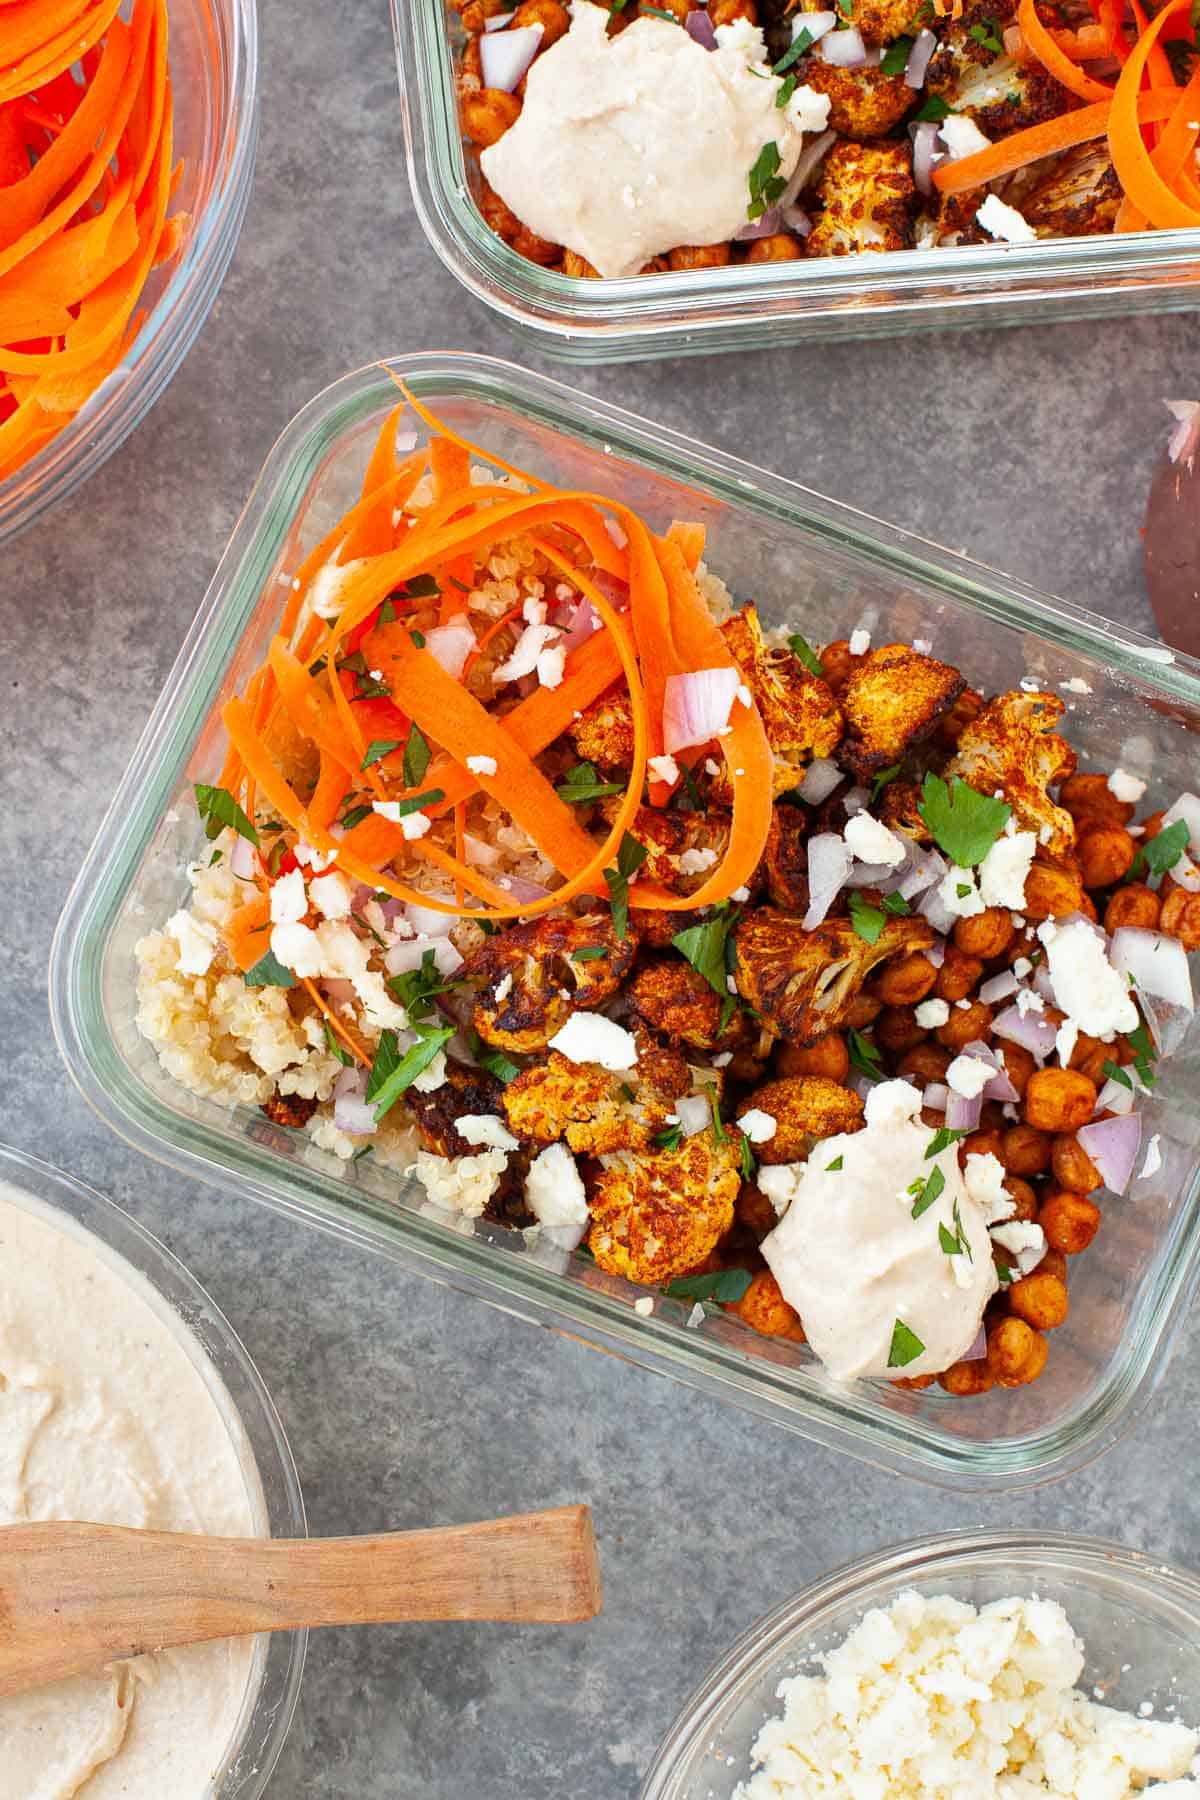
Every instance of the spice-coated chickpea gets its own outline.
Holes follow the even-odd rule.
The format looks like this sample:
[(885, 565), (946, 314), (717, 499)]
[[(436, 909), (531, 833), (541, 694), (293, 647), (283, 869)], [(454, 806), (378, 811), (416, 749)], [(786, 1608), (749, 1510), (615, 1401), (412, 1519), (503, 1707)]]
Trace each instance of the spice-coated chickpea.
[(947, 748), (956, 748), (963, 731), (981, 713), (983, 702), (982, 694), (972, 689), (966, 689), (953, 706), (938, 722), (935, 731), (936, 742)]
[(1016, 1209), (1012, 1216), (1014, 1221), (1031, 1223), (1036, 1220), (1039, 1208), (1039, 1200), (1037, 1192), (1029, 1181), (1007, 1172), (1003, 1186), (1015, 1204)]
[(1145, 884), (1135, 882), (1124, 885), (1111, 895), (1106, 905), (1103, 922), (1106, 931), (1110, 933), (1123, 926), (1154, 930), (1158, 928), (1161, 903), (1158, 895)]
[(543, 266), (549, 266), (558, 260), (562, 252), (560, 247), (540, 238), (521, 222), (497, 193), (484, 183), (480, 200), (480, 209), (487, 224), (502, 240), (524, 257)]
[(497, 142), (516, 122), (520, 115), (523, 103), (514, 95), (500, 90), (483, 88), (479, 93), (465, 96), (462, 102), (462, 123), (467, 136), (482, 149)]
[(874, 983), (874, 993), (887, 1005), (912, 1007), (928, 996), (937, 979), (937, 971), (927, 956), (918, 951), (892, 959), (885, 965)]
[[(690, 0), (663, 0), (659, 10), (668, 12), (681, 24), (685, 23), (688, 10), (690, 9)], [(659, 5), (659, 0), (655, 0), (655, 4)]]
[(1025, 1121), (1040, 1131), (1054, 1133), (1075, 1131), (1090, 1120), (1094, 1112), (1097, 1093), (1096, 1083), (1079, 1070), (1047, 1068), (1035, 1072), (1028, 1084), (1024, 1098)]
[(1032, 1053), (1023, 1046), (1003, 1039), (997, 1039), (993, 1046), (999, 1053), (1007, 1074), (1020, 1096), (1024, 1094), (1031, 1075), (1035, 1072), (1037, 1065)]
[(926, 1042), (917, 1045), (903, 1056), (897, 1067), (897, 1075), (921, 1087), (934, 1083), (943, 1083), (952, 1057), (944, 1048), (931, 1042)]
[(1050, 1247), (1068, 1256), (1078, 1255), (1088, 1248), (1095, 1237), (1101, 1223), (1101, 1211), (1094, 1202), (1082, 1195), (1065, 1190), (1055, 1190), (1047, 1196), (1040, 1209), (1038, 1219)]
[(982, 912), (971, 917), (957, 919), (953, 932), (953, 940), (958, 949), (971, 957), (989, 960), (1002, 956), (1008, 948), (1015, 931), (1010, 913), (1006, 908), (988, 907)]
[(1078, 874), (1067, 868), (1036, 860), (1029, 870), (1026, 880), (1023, 915), (1036, 920), (1064, 917), (1083, 909), (1083, 888)]
[(759, 23), (758, 11), (754, 0), (710, 0), (708, 11), (710, 19), (714, 27), (732, 24), (739, 20), (744, 20), (753, 26)]
[(850, 653), (848, 639), (842, 639), (831, 642), (820, 651), (819, 658), (823, 676), (827, 683), (836, 690), (840, 689), (862, 659)]
[(680, 271), (724, 266), (731, 261), (731, 246), (727, 242), (708, 245), (697, 245), (679, 246), (668, 253), (668, 262), (670, 269)]
[(1122, 826), (1099, 824), (1082, 831), (1076, 846), (1083, 884), (1088, 890), (1113, 886), (1127, 874), (1136, 854), (1136, 842)]
[(1037, 1331), (1049, 1331), (1063, 1324), (1068, 1315), (1069, 1301), (1066, 1283), (1053, 1273), (1040, 1269), (1012, 1283), (1007, 1291), (1007, 1302), (1011, 1312), (1024, 1320)]
[(852, 999), (844, 1020), (847, 1029), (863, 1030), (870, 1026), (878, 1017), (882, 1009), (882, 1002), (875, 996), (866, 992), (861, 992)]
[(937, 974), (935, 989), (937, 996), (946, 1000), (952, 1004), (970, 994), (978, 984), (984, 974), (984, 963), (977, 957), (969, 956), (951, 943), (946, 946), (943, 964)]
[(976, 1131), (960, 1142), (960, 1161), (965, 1167), (965, 1161), (968, 1156), (992, 1155), (1001, 1161), (1002, 1135), (998, 1130), (991, 1129)]
[(543, 33), (539, 46), (539, 54), (566, 35), (570, 25), (570, 17), (561, 0), (521, 0), (512, 20), (512, 28), (542, 25)]
[(1074, 1134), (1058, 1134), (1053, 1141), (1051, 1159), (1052, 1172), (1058, 1186), (1080, 1194), (1088, 1194), (1103, 1185), (1100, 1174)]
[(998, 1320), (987, 1333), (987, 1363), (999, 1386), (1010, 1388), (1028, 1384), (1036, 1380), (1043, 1371), (1048, 1353), (1047, 1340), (1020, 1317), (1008, 1316)]
[(1052, 1274), (1065, 1283), (1068, 1281), (1068, 1260), (1062, 1252), (1048, 1247), (1041, 1262), (1037, 1266), (1037, 1273), (1045, 1272)]
[(957, 1397), (969, 1397), (990, 1392), (995, 1384), (995, 1379), (985, 1359), (970, 1361), (961, 1361), (952, 1365), (937, 1378), (946, 1392)]
[(960, 1050), (973, 1040), (987, 1040), (993, 1016), (993, 1009), (981, 1001), (976, 1000), (966, 1007), (953, 1007), (945, 1024), (938, 1028), (936, 1034), (938, 1040), (943, 1046), (952, 1050)]
[(1175, 885), (1163, 901), (1159, 925), (1163, 932), (1177, 939), (1188, 952), (1200, 949), (1200, 895), (1188, 891)]
[(1165, 809), (1160, 809), (1145, 818), (1142, 822), (1142, 843), (1160, 834), (1164, 826), (1165, 816)]
[(1058, 792), (1058, 802), (1082, 828), (1097, 823), (1110, 823), (1123, 826), (1132, 818), (1135, 810), (1132, 804), (1120, 801), (1108, 786), (1108, 777), (1099, 773), (1076, 773), (1063, 782)]
[(773, 1204), (757, 1187), (749, 1183), (743, 1183), (735, 1203), (735, 1215), (739, 1224), (752, 1235), (756, 1241), (761, 1241), (775, 1226), (778, 1220)]
[(1080, 1033), (1069, 1059), (1069, 1067), (1084, 1074), (1099, 1088), (1104, 1078), (1103, 1070), (1106, 1061), (1118, 1060), (1114, 1046), (1107, 1045), (1085, 1033)]
[(754, 1330), (765, 1336), (786, 1338), (801, 1343), (806, 1341), (800, 1317), (784, 1298), (775, 1277), (770, 1270), (762, 1269), (755, 1274), (741, 1300), (728, 1305), (726, 1310), (735, 1314)]
[(911, 1006), (889, 1006), (884, 1008), (875, 1023), (874, 1033), (877, 1044), (892, 1055), (897, 1056), (914, 1047), (926, 1037), (926, 1030), (916, 1022), (915, 1011)]
[(846, 1041), (840, 1033), (831, 1032), (807, 1046), (788, 1043), (781, 1044), (776, 1052), (775, 1065), (777, 1075), (823, 1076), (836, 1082), (844, 1082), (849, 1072), (849, 1056)]
[(805, 255), (801, 241), (790, 233), (775, 233), (750, 242), (745, 261), (752, 263), (760, 263), (799, 259)]
[(1022, 1177), (1043, 1173), (1050, 1167), (1052, 1143), (1047, 1133), (1026, 1123), (1011, 1125), (1004, 1133), (1000, 1159), (1010, 1174)]
[(563, 252), (563, 274), (578, 278), (599, 279), (599, 273), (590, 262), (574, 251), (568, 248)]
[(924, 1391), (934, 1385), (937, 1379), (934, 1374), (915, 1377), (903, 1377), (893, 1380), (891, 1384), (894, 1388), (909, 1391)]

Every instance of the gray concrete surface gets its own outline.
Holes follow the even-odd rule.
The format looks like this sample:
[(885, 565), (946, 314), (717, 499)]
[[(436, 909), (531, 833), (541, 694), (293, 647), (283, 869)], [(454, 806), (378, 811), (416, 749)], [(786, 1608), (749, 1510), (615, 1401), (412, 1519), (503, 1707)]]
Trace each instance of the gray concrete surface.
[[(1193, 1463), (1200, 1329), (1186, 1333), (1166, 1384), (1132, 1435), (1094, 1468), (1032, 1498), (959, 1500), (828, 1455), (697, 1395), (541, 1332), (142, 1161), (93, 1120), (61, 1069), (46, 1022), (46, 954), (58, 908), (266, 451), (292, 412), (326, 380), (381, 353), (458, 345), (508, 354), (508, 336), (458, 290), (422, 240), (408, 201), (385, 0), (261, 0), (265, 115), (257, 183), (242, 244), (222, 296), (186, 367), (141, 431), (75, 501), (6, 550), (0, 576), (4, 685), (0, 857), (5, 879), (0, 1034), (6, 1052), (2, 1135), (85, 1175), (165, 1237), (225, 1307), (267, 1377), (294, 1444), (315, 1533), (456, 1520), (586, 1495), (596, 1504), (608, 1588), (603, 1620), (567, 1634), (461, 1627), (336, 1631), (313, 1640), (303, 1701), (304, 1729), (271, 1792), (304, 1800), (627, 1800), (679, 1702), (735, 1634), (781, 1597), (834, 1563), (888, 1541), (946, 1525), (1035, 1523), (1097, 1530), (1194, 1562), (1200, 1504)], [(1144, 495), (1167, 420), (1161, 398), (1200, 386), (1194, 321), (1176, 317), (585, 372), (578, 383), (1117, 617), (1144, 619), (1137, 535)]]

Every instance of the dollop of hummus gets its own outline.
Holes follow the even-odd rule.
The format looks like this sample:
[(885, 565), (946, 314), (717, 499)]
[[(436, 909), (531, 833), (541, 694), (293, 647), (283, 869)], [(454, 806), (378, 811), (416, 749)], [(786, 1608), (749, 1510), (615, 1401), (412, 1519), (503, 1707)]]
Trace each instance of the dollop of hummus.
[[(179, 1318), (135, 1271), (64, 1217), (37, 1207), (0, 1183), (0, 1524), (45, 1520), (82, 1520), (142, 1528), (248, 1537), (257, 1530), (251, 1494), (258, 1480), (235, 1417), (203, 1375), (202, 1351)], [(235, 1734), (255, 1665), (254, 1640), (236, 1639), (146, 1655), (37, 1690), (0, 1698), (0, 1800), (199, 1800), (208, 1792)]]
[(806, 87), (797, 87), (783, 108), (776, 105), (782, 79), (770, 73), (762, 31), (743, 20), (716, 29), (717, 49), (706, 50), (678, 25), (644, 15), (614, 37), (607, 36), (608, 8), (576, 0), (570, 31), (535, 60), (528, 73), (522, 112), (513, 126), (480, 156), (484, 177), (524, 224), (540, 236), (583, 255), (603, 277), (635, 275), (651, 257), (676, 247), (728, 242), (748, 219), (750, 173), (765, 151), (776, 181), (786, 182), (798, 163), (805, 129), (823, 129), (829, 102)]

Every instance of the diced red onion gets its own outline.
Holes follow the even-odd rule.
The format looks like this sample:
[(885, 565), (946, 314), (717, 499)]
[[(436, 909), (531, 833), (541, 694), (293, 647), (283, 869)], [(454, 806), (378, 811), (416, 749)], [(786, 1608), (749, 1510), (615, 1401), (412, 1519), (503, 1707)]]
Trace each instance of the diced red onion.
[(628, 536), (622, 524), (616, 518), (609, 515), (604, 515), (603, 520), (604, 529), (611, 540), (618, 549), (624, 549), (628, 543)]
[(321, 982), (322, 991), (331, 1004), (339, 1010), (347, 1005), (353, 1005), (356, 999), (356, 992), (352, 983), (348, 979), (324, 977)]
[(591, 576), (592, 582), (617, 610), (626, 610), (629, 603), (629, 590), (628, 583), (605, 570), (595, 570)]
[[(783, 207), (789, 206), (810, 183), (814, 174), (828, 152), (837, 139), (837, 132), (827, 129), (804, 144), (794, 170), (780, 198), (779, 205)], [(815, 15), (807, 15), (810, 19)]]
[(568, 618), (563, 624), (564, 634), (559, 643), (568, 656), (592, 637), (601, 624), (600, 618), (588, 598), (581, 598), (572, 609)]
[[(1190, 848), (1200, 854), (1200, 797), (1193, 793), (1184, 791), (1165, 811), (1163, 817), (1163, 828), (1167, 827), (1182, 819), (1188, 824)], [(1177, 866), (1171, 870), (1172, 878), (1178, 879)]]
[(410, 938), (402, 941), (388, 948), (384, 958), (386, 968), (391, 975), (397, 975), (413, 971), (421, 967), (426, 953), (434, 948), (433, 944), (420, 938)]
[(950, 1091), (947, 1085), (942, 1083), (931, 1083), (923, 1089), (922, 1100), (923, 1106), (933, 1111), (945, 1113), (947, 1107)]
[(352, 1135), (371, 1135), (377, 1130), (377, 1124), (373, 1107), (365, 1102), (366, 1070), (356, 1067), (342, 1070), (334, 1083), (334, 1125), (340, 1130)]
[(981, 1324), (978, 1332), (970, 1347), (959, 1360), (967, 1362), (974, 1362), (986, 1359), (987, 1344), (985, 1327)]
[(1081, 1127), (1077, 1133), (1077, 1140), (1098, 1171), (1106, 1187), (1117, 1195), (1125, 1194), (1133, 1172), (1141, 1142), (1142, 1122), (1137, 1113), (1099, 1121)]
[(1103, 1084), (1098, 1093), (1094, 1110), (1094, 1114), (1113, 1113), (1119, 1115), (1131, 1113), (1134, 1105), (1135, 1096), (1131, 1088), (1110, 1078)]
[(982, 1098), (1012, 1105), (1020, 1100), (1020, 1095), (1008, 1075), (1006, 1066), (999, 1051), (981, 1040), (974, 1040), (964, 1046), (962, 1054), (968, 1055), (986, 1063), (997, 1072), (985, 1085), (982, 1091)]
[(1176, 885), (1192, 893), (1200, 892), (1200, 867), (1185, 852), (1172, 867), (1170, 873)]
[(848, 1077), (846, 1083), (847, 1087), (865, 1101), (872, 1091), (876, 1084), (869, 1076), (859, 1072), (855, 1072)]
[(929, 197), (933, 192), (933, 171), (940, 159), (937, 147), (939, 124), (926, 121), (917, 124), (913, 130), (912, 139), (913, 177), (918, 191)]
[(673, 1107), (684, 1135), (689, 1137), (707, 1129), (711, 1123), (712, 1116), (710, 1099), (704, 1095), (688, 1095), (674, 1102)]
[(476, 867), (487, 868), (493, 867), (500, 859), (501, 853), (498, 848), (469, 833), (464, 833), (464, 851), (467, 862)]
[(1113, 967), (1132, 978), (1140, 994), (1148, 994), (1190, 1012), (1195, 1010), (1187, 954), (1178, 940), (1160, 932), (1134, 927), (1119, 927), (1113, 934), (1110, 956)]
[(841, 836), (834, 833), (820, 833), (809, 839), (807, 850), (810, 903), (803, 920), (804, 930), (812, 930), (823, 921), (848, 875), (853, 859)]
[(239, 834), (236, 838), (230, 856), (230, 868), (235, 877), (245, 880), (253, 879), (257, 865), (256, 851), (250, 842)]
[(818, 805), (825, 799), (841, 784), (845, 777), (837, 763), (828, 758), (816, 758), (809, 766), (802, 780), (795, 790), (810, 805)]
[(1192, 1009), (1173, 1005), (1156, 997), (1139, 992), (1138, 1003), (1159, 1055), (1165, 1057), (1173, 1054), (1180, 1048), (1187, 1036), (1195, 1015)]
[(1043, 1014), (1034, 1012), (1022, 1014), (1016, 1005), (1006, 1009), (993, 1020), (992, 1031), (994, 1035), (1024, 1047), (1037, 1057), (1044, 1059), (1053, 1052), (1057, 1033), (1057, 1025)]
[(831, 66), (846, 68), (858, 68), (866, 65), (868, 61), (868, 51), (860, 31), (852, 26), (842, 30), (836, 30), (823, 36), (820, 42), (819, 54), (823, 60)]
[(718, 47), (714, 27), (706, 10), (694, 9), (687, 13), (684, 23), (684, 27), (690, 37), (705, 50), (712, 51)]
[(867, 808), (870, 798), (869, 791), (863, 786), (854, 786), (848, 790), (842, 798), (842, 804), (848, 817)]
[[(404, 910), (406, 919), (418, 935), (428, 938), (436, 938), (448, 935), (456, 921), (454, 915), (441, 912), (431, 907), (424, 907), (415, 903), (405, 903)], [(447, 903), (453, 904), (452, 896), (446, 895)]]
[(1168, 400), (1166, 404), (1177, 422), (1171, 433), (1168, 443), (1168, 456), (1172, 463), (1186, 462), (1191, 465), (1200, 446), (1200, 401)]
[(944, 937), (949, 935), (955, 923), (955, 915), (950, 912), (936, 887), (931, 887), (915, 901), (915, 910), (925, 918), (935, 931)]
[(946, 953), (946, 944), (944, 939), (939, 938), (923, 953), (935, 969), (940, 969), (944, 964)]
[(486, 33), (490, 33), (502, 29), (509, 24), (515, 16), (515, 10), (505, 13), (497, 14), (485, 20), (484, 28)]
[(914, 39), (904, 71), (904, 78), (907, 85), (914, 90), (920, 90), (924, 84), (928, 67), (938, 43), (937, 37), (927, 28), (922, 28)]
[(941, 881), (948, 869), (945, 859), (936, 851), (914, 844), (905, 863), (898, 891), (903, 898), (910, 900)]
[(845, 882), (845, 886), (858, 887), (871, 887), (883, 892), (895, 891), (899, 884), (896, 869), (887, 864), (872, 864), (855, 860), (851, 866)]
[(793, 202), (779, 208), (782, 220), (789, 230), (802, 239), (810, 235), (813, 228), (813, 221), (807, 212), (796, 203)]
[(1045, 1000), (1053, 1004), (1057, 1000), (1048, 961), (1044, 957), (1037, 963), (1029, 983), (1030, 987)]
[(982, 1107), (982, 1095), (967, 1097), (949, 1089), (945, 1115), (947, 1127), (952, 1130), (972, 1131), (979, 1124)]
[(810, 42), (814, 44), (835, 28), (839, 17), (837, 12), (831, 10), (794, 14), (792, 21), (792, 38), (793, 44), (802, 31), (807, 32)]
[(979, 999), (989, 1006), (1009, 997), (1016, 992), (1019, 984), (1016, 975), (1010, 969), (1001, 972), (982, 984), (979, 989)]
[(719, 734), (727, 724), (741, 678), (737, 668), (714, 668), (668, 677), (665, 686), (663, 713), (664, 750), (670, 755), (681, 749), (703, 745)]
[(735, 240), (741, 242), (751, 242), (777, 233), (780, 226), (780, 208), (772, 205), (759, 218), (744, 225), (735, 233)]
[(394, 442), (394, 447), (397, 454), (404, 455), (416, 449), (418, 441), (416, 431), (397, 432)]
[(479, 41), (481, 72), (484, 85), (494, 90), (513, 92), (525, 75), (538, 51), (543, 33), (542, 24), (536, 24), (493, 34), (485, 34)]
[(475, 647), (477, 639), (473, 628), (465, 620), (431, 628), (425, 634), (425, 647), (444, 670), (456, 680), (460, 678), (467, 659)]
[(498, 877), (498, 884), (516, 900), (533, 902), (549, 897), (551, 890), (544, 886), (516, 875)]

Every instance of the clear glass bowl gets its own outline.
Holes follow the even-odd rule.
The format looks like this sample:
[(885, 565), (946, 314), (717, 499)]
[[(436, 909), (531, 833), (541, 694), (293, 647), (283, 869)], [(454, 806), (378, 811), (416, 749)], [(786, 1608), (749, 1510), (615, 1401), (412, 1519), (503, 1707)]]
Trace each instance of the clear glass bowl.
[[(714, 1392), (821, 1441), (949, 1485), (984, 1487), (1034, 1482), (1082, 1463), (1108, 1444), (1150, 1394), (1200, 1271), (1200, 1074), (1195, 1049), (1174, 1059), (1147, 1112), (1149, 1128), (1163, 1133), (1164, 1174), (1134, 1201), (1108, 1203), (1100, 1244), (1073, 1271), (1071, 1320), (1055, 1336), (1048, 1372), (1036, 1385), (969, 1401), (879, 1384), (837, 1388), (802, 1347), (759, 1337), (724, 1315), (687, 1328), (688, 1306), (660, 1298), (650, 1319), (633, 1313), (636, 1290), (577, 1258), (552, 1267), (530, 1254), (522, 1237), (481, 1221), (454, 1231), (421, 1210), (422, 1194), (367, 1159), (348, 1167), (253, 1112), (233, 1113), (186, 1093), (168, 1078), (135, 1027), (134, 943), (176, 909), (185, 891), (184, 866), (204, 844), (189, 783), (214, 780), (224, 754), (218, 708), (263, 659), (292, 570), (356, 495), (374, 437), (396, 392), (381, 366), (339, 380), (300, 412), (273, 449), (62, 915), (50, 960), (51, 1005), (58, 1042), (72, 1076), (101, 1115), (136, 1146), (185, 1170), (361, 1242), (503, 1306)], [(1095, 692), (1070, 702), (1072, 738), (1085, 755), (1152, 773), (1151, 801), (1163, 802), (1194, 780), (1200, 666), (1181, 656), (1165, 664), (1151, 642), (774, 476), (504, 362), (454, 352), (401, 358), (394, 366), (447, 422), (516, 463), (561, 484), (613, 493), (663, 528), (675, 516), (707, 524), (711, 565), (773, 625), (786, 620), (817, 642), (869, 624), (878, 639), (923, 636), (978, 684), (1001, 689), (1032, 673), (1048, 684), (1084, 679)]]
[[(62, 1215), (94, 1240), (92, 1247), (132, 1288), (146, 1287), (151, 1305), (165, 1303), (182, 1338), (194, 1340), (195, 1362), (238, 1448), (259, 1535), (291, 1539), (307, 1536), (304, 1506), (294, 1461), (283, 1427), (261, 1375), (234, 1330), (205, 1290), (165, 1246), (110, 1200), (66, 1173), (12, 1146), (0, 1143), (0, 1184), (7, 1184), (33, 1210)], [(305, 1657), (307, 1632), (266, 1634), (258, 1640), (256, 1661), (238, 1727), (209, 1793), (213, 1800), (256, 1800), (265, 1792), (295, 1715)]]
[(922, 1538), (846, 1566), (795, 1597), (749, 1629), (687, 1702), (655, 1757), (640, 1800), (729, 1800), (751, 1771), (750, 1749), (765, 1719), (780, 1713), (777, 1685), (793, 1675), (819, 1673), (814, 1658), (840, 1644), (868, 1609), (888, 1605), (907, 1588), (928, 1596), (945, 1594), (977, 1606), (1008, 1596), (1034, 1594), (1061, 1603), (1089, 1655), (1079, 1686), (1111, 1705), (1134, 1713), (1144, 1701), (1153, 1704), (1154, 1716), (1200, 1726), (1200, 1581), (1190, 1574), (1115, 1544), (1067, 1533), (1012, 1534), (964, 1532)]
[(459, 281), (544, 354), (571, 361), (602, 363), (918, 331), (1188, 309), (1200, 306), (1200, 230), (1129, 234), (1039, 242), (1032, 246), (966, 246), (939, 253), (913, 250), (612, 279), (579, 279), (541, 268), (516, 254), (486, 226), (477, 203), (478, 169), (463, 148), (453, 66), (463, 33), (444, 0), (417, 5), (391, 0), (408, 162), (416, 210), (433, 248)]
[(0, 544), (17, 533), (92, 474), (137, 426), (162, 394), (199, 332), (220, 287), (238, 239), (251, 186), (258, 130), (256, 0), (168, 0), (170, 66), (173, 85), (175, 148), (184, 170), (172, 209), (190, 214), (192, 224), (182, 254), (149, 277), (139, 307), (148, 314), (128, 353), (65, 428), (18, 471), (0, 483)]

